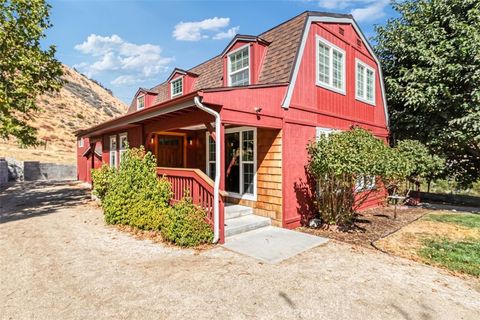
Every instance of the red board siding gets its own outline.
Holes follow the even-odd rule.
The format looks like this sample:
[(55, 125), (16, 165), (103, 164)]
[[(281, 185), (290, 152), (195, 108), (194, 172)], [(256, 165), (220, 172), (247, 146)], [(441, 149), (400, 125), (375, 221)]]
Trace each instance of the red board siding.
[[(318, 114), (316, 125), (341, 129), (348, 129), (352, 124), (356, 124), (367, 127), (377, 134), (387, 135), (386, 120), (380, 83), (379, 70), (375, 63), (373, 58), (366, 49), (364, 43), (359, 47), (357, 43), (358, 36), (352, 26), (348, 24), (340, 24), (314, 23), (311, 27), (306, 43), (297, 78), (291, 102), (291, 108), (314, 112)], [(346, 94), (341, 94), (316, 85), (316, 35), (317, 35), (344, 50), (346, 55)], [(356, 58), (375, 69), (376, 73), (375, 95), (376, 106), (361, 102), (355, 99), (355, 62)], [(338, 31), (340, 27), (345, 31), (343, 37)]]

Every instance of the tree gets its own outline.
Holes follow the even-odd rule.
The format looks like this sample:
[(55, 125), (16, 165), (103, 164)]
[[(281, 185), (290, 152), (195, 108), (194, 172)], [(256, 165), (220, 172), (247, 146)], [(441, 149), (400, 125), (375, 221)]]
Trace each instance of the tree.
[(447, 158), (447, 173), (457, 177), (465, 186), (480, 178), (480, 0), (407, 0), (393, 2), (393, 7), (401, 16), (389, 20), (386, 25), (376, 28), (377, 34), (375, 38), (377, 45), (375, 49), (383, 67), (393, 136), (397, 139), (414, 139), (425, 143), (432, 152)]
[(409, 162), (412, 169), (410, 174), (408, 180), (418, 186), (419, 186), (422, 181), (426, 181), (430, 186), (430, 182), (434, 179), (441, 173), (445, 166), (445, 160), (436, 155), (431, 154), (426, 146), (420, 142), (415, 140), (403, 140), (399, 142), (394, 150), (398, 153), (401, 154), (404, 159)]
[(39, 110), (36, 101), (37, 96), (47, 92), (58, 91), (62, 83), (60, 77), (62, 73), (61, 64), (54, 57), (56, 51), (54, 45), (42, 50), (41, 41), (45, 36), (44, 30), (50, 27), (49, 14), (50, 6), (42, 0), (0, 0), (0, 132), (0, 137), (4, 139), (16, 138), (20, 144), (25, 146), (38, 144), (36, 129), (28, 125), (28, 120), (32, 117), (32, 113)]

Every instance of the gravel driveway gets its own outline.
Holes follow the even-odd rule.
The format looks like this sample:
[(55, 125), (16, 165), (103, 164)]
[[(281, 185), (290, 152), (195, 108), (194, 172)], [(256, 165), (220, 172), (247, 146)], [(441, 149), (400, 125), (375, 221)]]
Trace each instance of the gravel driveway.
[(0, 193), (0, 318), (5, 319), (231, 319), (312, 319), (478, 319), (480, 312), (480, 284), (478, 280), (453, 277), (440, 270), (366, 249), (358, 248), (332, 241), (326, 245), (316, 248), (276, 265), (267, 265), (219, 247), (205, 251), (183, 250), (139, 240), (104, 225), (101, 212), (97, 207), (88, 201), (88, 195), (78, 184), (30, 183), (14, 185)]

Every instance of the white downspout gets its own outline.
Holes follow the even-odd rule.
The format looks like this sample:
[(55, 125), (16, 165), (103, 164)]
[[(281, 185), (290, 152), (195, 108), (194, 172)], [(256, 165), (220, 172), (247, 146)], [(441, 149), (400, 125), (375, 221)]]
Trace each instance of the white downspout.
[(221, 145), (220, 141), (222, 137), (220, 131), (221, 125), (221, 121), (220, 114), (214, 110), (207, 107), (201, 103), (199, 96), (195, 96), (194, 101), (195, 105), (200, 109), (214, 116), (215, 118), (215, 152), (216, 158), (215, 165), (216, 171), (215, 169), (214, 192), (214, 234), (213, 243), (219, 242), (219, 202), (220, 190), (221, 168), (220, 158), (221, 150), (220, 151)]

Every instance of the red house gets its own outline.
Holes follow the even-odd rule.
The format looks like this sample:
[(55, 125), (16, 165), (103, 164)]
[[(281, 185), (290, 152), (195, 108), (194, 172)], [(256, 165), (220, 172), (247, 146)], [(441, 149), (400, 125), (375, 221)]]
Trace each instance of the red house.
[[(159, 175), (165, 175), (171, 181), (176, 199), (181, 199), (185, 188), (189, 189), (194, 201), (209, 211), (216, 238), (221, 242), (241, 224), (242, 214), (253, 213), (258, 217), (259, 224), (267, 223), (291, 229), (300, 225), (304, 216), (309, 214), (309, 196), (313, 192), (306, 175), (307, 154), (306, 147), (309, 141), (335, 130), (347, 130), (354, 125), (364, 127), (382, 140), (388, 137), (388, 122), (383, 79), (378, 59), (351, 15), (316, 12), (305, 12), (257, 36), (237, 35), (219, 55), (188, 70), (175, 68), (166, 81), (150, 89), (139, 88), (126, 115), (78, 132), (78, 180), (90, 182), (90, 169), (99, 167), (102, 162), (118, 167), (126, 142), (133, 147), (143, 145), (157, 156)], [(374, 197), (367, 204), (372, 207), (382, 201), (381, 197)]]

